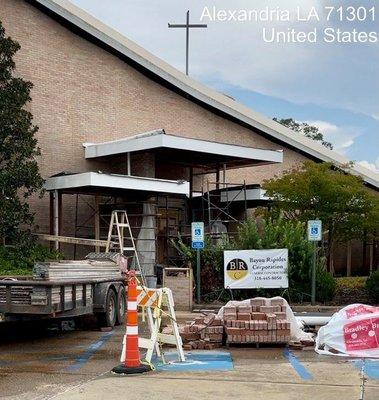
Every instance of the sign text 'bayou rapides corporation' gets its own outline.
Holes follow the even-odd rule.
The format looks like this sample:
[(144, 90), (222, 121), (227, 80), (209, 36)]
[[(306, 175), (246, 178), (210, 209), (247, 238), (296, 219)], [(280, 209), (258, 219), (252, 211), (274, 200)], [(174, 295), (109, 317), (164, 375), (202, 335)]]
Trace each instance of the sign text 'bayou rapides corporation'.
[(267, 249), (263, 250), (248, 250), (224, 251), (224, 287), (231, 289), (260, 288), (288, 288), (288, 249)]

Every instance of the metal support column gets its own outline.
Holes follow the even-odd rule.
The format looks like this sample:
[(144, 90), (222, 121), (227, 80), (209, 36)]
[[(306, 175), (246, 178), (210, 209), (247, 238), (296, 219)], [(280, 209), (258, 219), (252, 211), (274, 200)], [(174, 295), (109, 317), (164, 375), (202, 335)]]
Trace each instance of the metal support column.
[[(55, 236), (59, 236), (59, 192), (58, 190), (54, 190), (54, 201), (53, 199), (54, 207), (54, 218), (53, 229), (53, 233)], [(55, 250), (59, 250), (59, 242), (57, 241), (55, 241), (55, 245), (54, 246)]]
[(129, 151), (127, 154), (127, 175), (130, 176), (131, 176), (131, 156)]
[(245, 211), (244, 209), (245, 213), (244, 211), (245, 216), (245, 220), (249, 219), (248, 218), (248, 214), (247, 197), (246, 182), (245, 180), (243, 185), (244, 197), (244, 205)]
[(219, 165), (217, 165), (216, 172), (216, 190), (219, 190), (220, 188), (220, 169)]
[(190, 222), (192, 222), (194, 217), (193, 212), (193, 167), (190, 167), (189, 172), (189, 183), (190, 187), (189, 190), (190, 194), (189, 199), (189, 203), (188, 218)]
[[(99, 196), (95, 196), (95, 209), (94, 220), (95, 234), (95, 238), (96, 240), (100, 240), (100, 214), (99, 205)], [(98, 246), (95, 247), (95, 252), (100, 252), (100, 247)]]
[(312, 270), (312, 279), (311, 286), (312, 284), (311, 291), (311, 304), (314, 305), (316, 304), (316, 273), (317, 253), (317, 242), (315, 241), (313, 241), (313, 247), (314, 247), (313, 251)]
[(226, 164), (223, 164), (223, 185), (225, 189), (226, 187)]
[(197, 286), (197, 291), (196, 289), (197, 297), (197, 303), (200, 304), (201, 298), (201, 276), (200, 267), (201, 263), (200, 254), (200, 249), (197, 249), (196, 252), (197, 259), (196, 268), (196, 272), (197, 280), (196, 278)]

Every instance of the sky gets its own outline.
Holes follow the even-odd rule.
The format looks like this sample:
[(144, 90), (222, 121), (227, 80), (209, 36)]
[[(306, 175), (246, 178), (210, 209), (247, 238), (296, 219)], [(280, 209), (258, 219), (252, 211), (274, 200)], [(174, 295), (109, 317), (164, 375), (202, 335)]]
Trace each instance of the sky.
[[(379, 5), (376, 0), (350, 0), (348, 5), (355, 8), (347, 10), (347, 1), (338, 0), (230, 0), (70, 0), (75, 4), (183, 72), (185, 68), (185, 29), (168, 29), (167, 23), (184, 23), (186, 10), (190, 10), (191, 23), (207, 23), (207, 29), (192, 29), (190, 35), (190, 57), (189, 76), (207, 85), (234, 98), (255, 110), (270, 117), (291, 118), (318, 126), (327, 140), (333, 144), (336, 151), (372, 170), (379, 172)], [(316, 40), (292, 43), (277, 41), (270, 42), (272, 32), (287, 32), (289, 28), (309, 34), (316, 30)], [(354, 42), (354, 31), (368, 33), (375, 32), (378, 40), (371, 42)], [(239, 21), (234, 18), (241, 10), (261, 12), (257, 21), (254, 13), (250, 13), (251, 19)], [(214, 6), (216, 11), (225, 10), (226, 21), (214, 19), (212, 14)], [(271, 20), (265, 21), (266, 8), (273, 11)], [(341, 31), (340, 38), (344, 37), (347, 42), (338, 42), (337, 30)], [(282, 12), (284, 21), (278, 20), (276, 11)], [(325, 43), (324, 38), (334, 42)], [(367, 38), (366, 34), (362, 33), (360, 37)], [(288, 11), (290, 20), (284, 15)], [(324, 29), (331, 33), (326, 36)], [(333, 11), (327, 8), (334, 5)]]

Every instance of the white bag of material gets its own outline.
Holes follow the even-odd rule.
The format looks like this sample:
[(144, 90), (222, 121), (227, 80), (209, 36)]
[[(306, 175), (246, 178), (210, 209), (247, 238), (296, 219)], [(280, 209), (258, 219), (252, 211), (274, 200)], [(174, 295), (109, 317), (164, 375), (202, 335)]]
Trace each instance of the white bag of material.
[(320, 354), (341, 356), (379, 358), (379, 308), (362, 304), (352, 304), (335, 313), (327, 325), (320, 328), (316, 340), (315, 351)]
[[(271, 305), (270, 300), (275, 299), (281, 299), (286, 309), (286, 318), (289, 323), (290, 321), (290, 326), (291, 340), (297, 341), (306, 340), (313, 340), (313, 334), (305, 332), (300, 328), (298, 324), (295, 316), (291, 308), (286, 300), (279, 296), (274, 297), (270, 298), (259, 297), (255, 297), (255, 299), (260, 299), (265, 301), (265, 305)], [(250, 305), (250, 298), (242, 301), (237, 301), (231, 300), (224, 306), (218, 311), (217, 317), (221, 318), (223, 317), (224, 307), (233, 306), (245, 305)]]

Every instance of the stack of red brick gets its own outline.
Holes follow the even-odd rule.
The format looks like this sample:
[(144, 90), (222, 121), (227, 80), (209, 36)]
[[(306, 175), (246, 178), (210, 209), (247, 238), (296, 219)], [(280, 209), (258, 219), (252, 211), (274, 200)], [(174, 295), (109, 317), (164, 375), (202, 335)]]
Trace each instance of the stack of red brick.
[(223, 321), (214, 314), (209, 314), (206, 316), (202, 316), (196, 317), (194, 321), (186, 322), (188, 323), (180, 328), (180, 332), (184, 345), (184, 350), (199, 349), (205, 349), (210, 350), (214, 348), (222, 346), (223, 331), (224, 333)]
[(282, 299), (270, 299), (270, 305), (266, 305), (264, 299), (251, 299), (249, 304), (234, 306), (224, 307), (224, 314), (223, 318), (227, 336), (227, 343), (288, 343), (290, 340), (290, 323), (286, 317), (286, 308)]
[(187, 322), (186, 325), (179, 327), (185, 350), (198, 349), (212, 349), (222, 345), (224, 331), (226, 334), (228, 344), (237, 343), (288, 343), (290, 340), (290, 323), (287, 319), (286, 314), (286, 306), (283, 299), (270, 299), (267, 304), (264, 299), (255, 298), (242, 305), (224, 307), (222, 319), (213, 314), (196, 317), (194, 321)]

